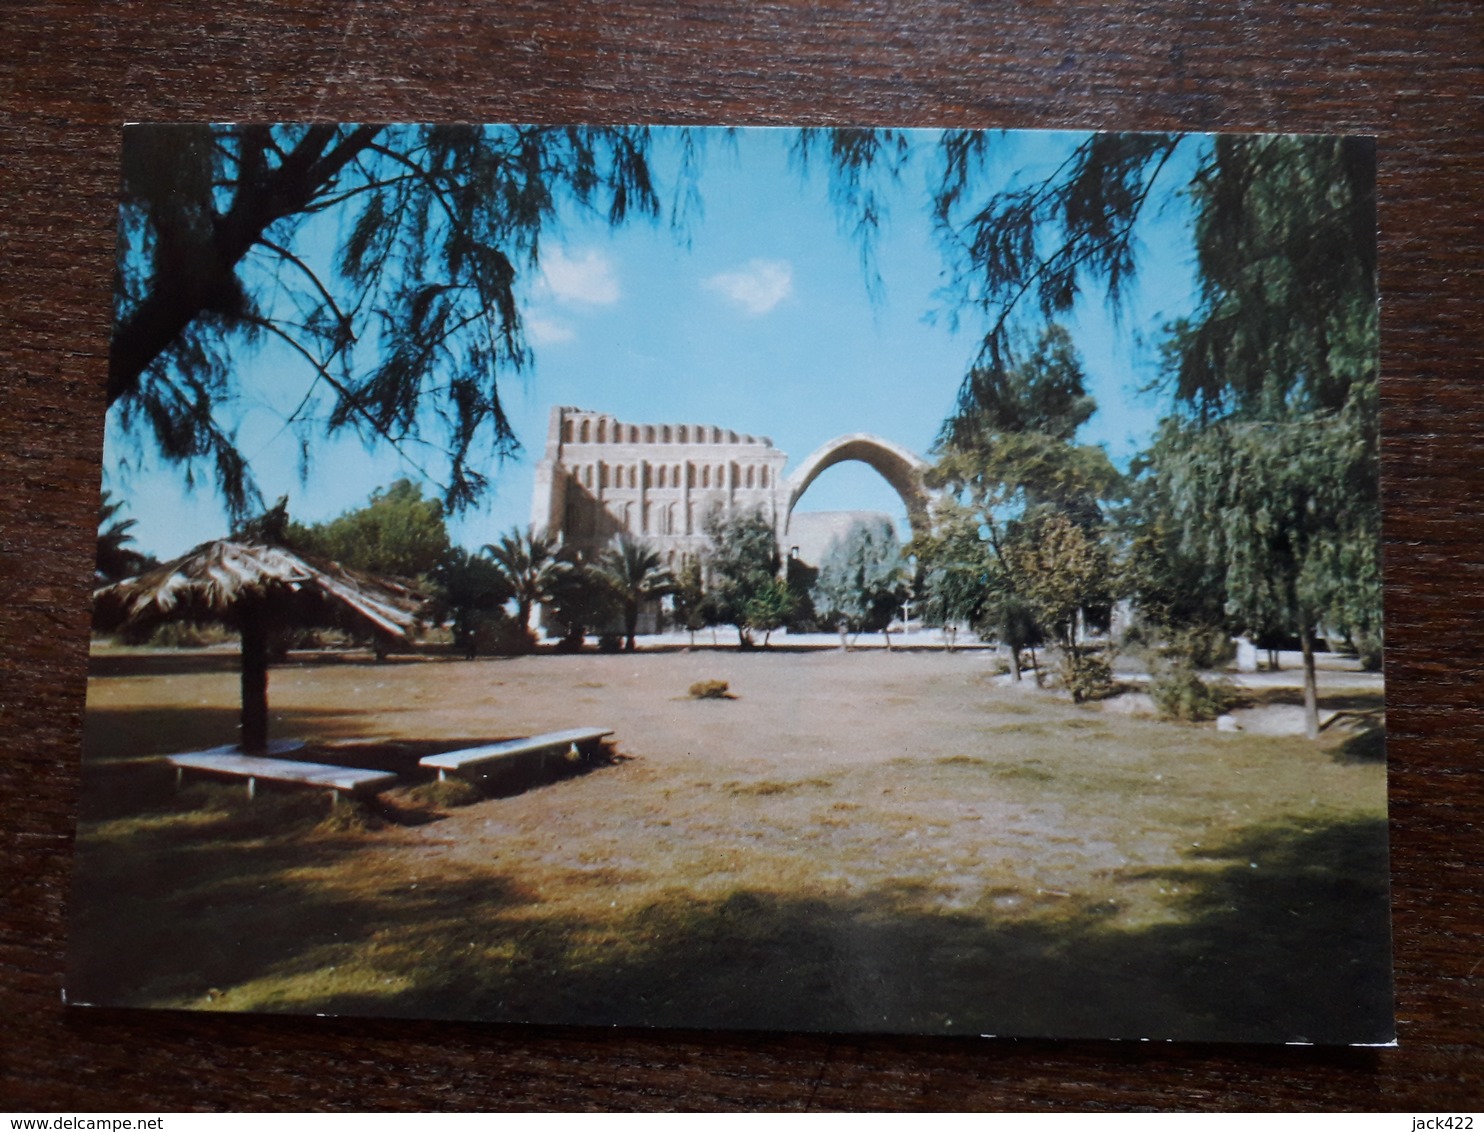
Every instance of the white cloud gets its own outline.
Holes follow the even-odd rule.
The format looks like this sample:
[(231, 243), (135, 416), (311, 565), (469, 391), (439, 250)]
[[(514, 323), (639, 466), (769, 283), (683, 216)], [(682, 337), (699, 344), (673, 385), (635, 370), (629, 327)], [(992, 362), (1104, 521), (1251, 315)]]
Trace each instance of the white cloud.
[(599, 251), (593, 249), (569, 255), (560, 247), (550, 246), (541, 254), (541, 271), (546, 286), (557, 299), (568, 302), (596, 305), (611, 305), (619, 300), (620, 288), (611, 261)]
[(753, 259), (739, 269), (716, 274), (704, 280), (704, 286), (718, 292), (753, 316), (759, 316), (773, 309), (792, 294), (793, 269), (789, 261)]
[(524, 320), (524, 327), (528, 338), (533, 345), (541, 346), (570, 341), (576, 337), (575, 329), (564, 321), (544, 315), (528, 314)]

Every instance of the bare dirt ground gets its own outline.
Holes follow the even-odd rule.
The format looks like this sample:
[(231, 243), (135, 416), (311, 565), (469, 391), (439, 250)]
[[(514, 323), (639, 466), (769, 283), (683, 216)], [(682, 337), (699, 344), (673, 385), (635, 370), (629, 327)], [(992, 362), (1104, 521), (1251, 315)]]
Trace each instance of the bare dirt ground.
[[(408, 787), (389, 794), (379, 829), (327, 826), (323, 797), (286, 793), (247, 803), (240, 786), (198, 785), (173, 795), (169, 770), (146, 756), (232, 742), (238, 705), (234, 655), (98, 656), (90, 685), (70, 998), (119, 1005), (647, 1025), (1249, 1040), (1384, 1041), (1391, 1034), (1383, 763), (1376, 743), (1337, 733), (1317, 743), (1121, 717), (1022, 686), (998, 685), (988, 654), (767, 651), (525, 657), (511, 660), (310, 663), (274, 669), (270, 688), (274, 735), (310, 738), (313, 757), (396, 770), (415, 782), (421, 753), (587, 724), (616, 730), (612, 762), (463, 807), (431, 809)], [(1380, 709), (1376, 682), (1326, 672), (1322, 697), (1329, 706)], [(685, 689), (698, 679), (728, 680), (735, 700), (691, 700)]]

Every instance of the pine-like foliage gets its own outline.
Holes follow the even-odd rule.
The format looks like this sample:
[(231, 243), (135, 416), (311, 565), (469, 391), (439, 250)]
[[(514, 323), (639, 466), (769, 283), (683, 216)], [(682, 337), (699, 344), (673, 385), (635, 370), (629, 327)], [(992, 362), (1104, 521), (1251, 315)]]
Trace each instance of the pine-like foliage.
[[(250, 470), (221, 407), (240, 398), (241, 349), (254, 341), (276, 340), (303, 364), (305, 396), (291, 418), (305, 452), (319, 432), (354, 431), (372, 443), (392, 445), (417, 467), (430, 451), (438, 463), (423, 476), (444, 483), (445, 503), (454, 510), (470, 504), (485, 486), (477, 447), (507, 454), (517, 446), (500, 397), (500, 377), (528, 360), (518, 311), (517, 279), (536, 264), (542, 233), (563, 205), (592, 210), (618, 225), (633, 213), (654, 216), (660, 207), (648, 166), (649, 133), (641, 128), (289, 125), (136, 126), (125, 132), (117, 285), (107, 398), (123, 424), (193, 475), (204, 463), (236, 520), (243, 517), (256, 495)], [(312, 254), (325, 232), (335, 233), (331, 257)]]
[(843, 536), (834, 541), (823, 557), (812, 595), (815, 608), (820, 618), (828, 624), (844, 623), (852, 632), (878, 632), (888, 627), (908, 595), (908, 577), (901, 547), (889, 522), (883, 519), (874, 522), (856, 521)]
[(1346, 138), (1219, 139), (1196, 187), (1202, 300), (1196, 319), (1173, 330), (1167, 362), (1180, 410), (1167, 419), (1150, 455), (1151, 471), (1186, 552), (1224, 569), (1227, 613), (1239, 629), (1308, 635), (1323, 631), (1377, 639), (1382, 631), (1373, 150), (1365, 141)]

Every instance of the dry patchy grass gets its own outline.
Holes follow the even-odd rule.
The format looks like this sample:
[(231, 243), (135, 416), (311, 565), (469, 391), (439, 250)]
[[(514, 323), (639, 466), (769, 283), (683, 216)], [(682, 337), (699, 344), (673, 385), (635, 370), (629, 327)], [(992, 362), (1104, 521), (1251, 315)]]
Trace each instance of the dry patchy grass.
[[(75, 1000), (185, 1008), (308, 1011), (568, 1022), (1228, 1039), (1377, 1040), (1389, 1027), (1383, 764), (1342, 735), (1319, 745), (1104, 715), (1032, 691), (993, 685), (986, 663), (969, 654), (711, 655), (707, 664), (744, 697), (723, 714), (683, 697), (693, 657), (640, 654), (277, 670), (272, 700), (285, 725), (348, 745), (315, 748), (398, 770), (449, 744), (590, 724), (614, 727), (626, 761), (409, 821), (392, 798), (385, 828), (326, 828), (324, 798), (279, 794), (247, 804), (239, 787), (196, 786), (177, 798), (150, 754), (230, 727), (236, 683), (218, 672), (96, 679), (90, 692), (88, 798), (81, 832), (70, 994)], [(574, 718), (570, 687), (588, 696)]]

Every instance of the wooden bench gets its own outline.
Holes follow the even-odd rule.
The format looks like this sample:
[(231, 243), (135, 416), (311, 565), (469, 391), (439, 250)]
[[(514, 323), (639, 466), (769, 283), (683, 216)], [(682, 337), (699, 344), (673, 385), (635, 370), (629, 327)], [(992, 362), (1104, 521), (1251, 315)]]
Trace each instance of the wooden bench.
[(558, 752), (577, 757), (591, 750), (604, 738), (613, 734), (612, 729), (578, 728), (424, 757), (418, 765), (437, 770), (439, 780), (444, 781), (448, 773), (476, 767), (490, 768), (492, 764), (517, 765), (534, 756), (543, 764), (547, 755)]
[[(207, 750), (167, 756), (165, 760), (176, 768), (176, 784), (179, 789), (186, 769), (245, 779), (249, 798), (255, 797), (257, 781), (318, 787), (328, 790), (333, 804), (337, 804), (342, 793), (375, 793), (398, 782), (397, 775), (386, 772), (244, 754), (235, 746)], [(279, 751), (302, 748), (301, 744), (278, 745)]]

